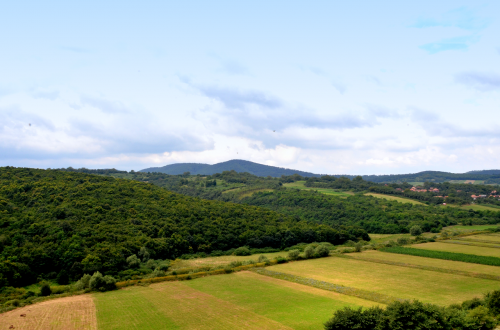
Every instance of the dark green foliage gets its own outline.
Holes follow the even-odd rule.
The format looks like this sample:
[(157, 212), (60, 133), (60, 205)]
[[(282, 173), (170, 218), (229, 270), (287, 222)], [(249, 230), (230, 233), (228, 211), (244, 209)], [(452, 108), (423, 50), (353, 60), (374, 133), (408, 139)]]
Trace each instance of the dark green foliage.
[(403, 254), (417, 256), (440, 259), (457, 261), (480, 264), (496, 266), (500, 266), (500, 258), (488, 256), (481, 256), (469, 254), (456, 253), (450, 252), (429, 250), (395, 246), (381, 249), (381, 251), (393, 253)]
[(105, 292), (103, 291), (108, 291), (116, 289), (116, 284), (115, 286), (116, 281), (114, 278), (108, 275), (104, 276), (99, 272), (95, 272), (92, 276), (89, 281), (89, 287), (91, 290), (100, 291)]
[(389, 304), (385, 310), (378, 307), (374, 307), (364, 310), (347, 307), (341, 310), (335, 312), (333, 318), (325, 323), (325, 330), (349, 330), (353, 329), (366, 330), (490, 330), (496, 327), (497, 321), (493, 318), (489, 309), (481, 305), (471, 310), (467, 310), (455, 305), (446, 308), (431, 304), (425, 304), (415, 300), (412, 302), (407, 301), (401, 302), (397, 301)]
[(416, 225), (415, 225), (410, 228), (410, 234), (413, 236), (420, 236), (422, 234), (422, 230), (420, 226)]
[(208, 253), (218, 250), (224, 251), (240, 247), (281, 249), (302, 242), (322, 241), (338, 244), (357, 237), (346, 231), (280, 214), (273, 211), (252, 206), (198, 199), (170, 192), (154, 185), (134, 181), (68, 171), (48, 170), (2, 167), (0, 171), (0, 286), (23, 286), (36, 282), (37, 276), (53, 279), (64, 269), (74, 279), (78, 279), (85, 273), (99, 272), (115, 276), (129, 268), (126, 258), (134, 254), (139, 255), (144, 262), (150, 259), (174, 259), (186, 254)]
[(298, 259), (300, 255), (300, 251), (295, 249), (296, 250), (290, 250), (288, 253), (288, 258), (291, 260), (296, 260)]
[(42, 282), (41, 284), (40, 291), (40, 295), (43, 296), (49, 296), (52, 292), (51, 288), (50, 287), (49, 283), (45, 282)]
[(500, 315), (500, 291), (496, 290), (486, 295), (485, 298), (486, 304), (489, 309), (492, 313), (494, 316)]
[(363, 311), (362, 308), (354, 309), (347, 307), (340, 310), (335, 311), (334, 317), (325, 323), (325, 330), (370, 330), (375, 329), (378, 321), (383, 313), (382, 309), (378, 307), (370, 308)]
[(64, 270), (61, 270), (57, 276), (56, 281), (57, 279), (57, 283), (61, 285), (65, 285), (69, 284), (69, 276), (67, 271), (63, 269)]
[(317, 257), (325, 257), (329, 255), (330, 251), (325, 245), (321, 245), (321, 244), (317, 246), (314, 252), (314, 255)]
[(240, 247), (234, 250), (233, 254), (237, 256), (247, 256), (252, 254), (248, 247), (244, 246), (242, 247)]
[(315, 251), (314, 247), (312, 246), (307, 246), (304, 250), (304, 256), (306, 259), (310, 259), (310, 258), (314, 257)]

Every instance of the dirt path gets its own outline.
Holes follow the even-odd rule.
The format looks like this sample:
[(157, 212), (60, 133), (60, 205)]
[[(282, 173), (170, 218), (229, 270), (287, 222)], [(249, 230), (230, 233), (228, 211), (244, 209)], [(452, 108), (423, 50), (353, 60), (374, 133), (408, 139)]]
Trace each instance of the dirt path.
[[(90, 295), (80, 295), (77, 296), (55, 299), (23, 307), (6, 313), (0, 314), (0, 330), (8, 329), (12, 326), (17, 330), (21, 329), (30, 330), (71, 330), (76, 329), (97, 330), (96, 313), (94, 302)], [(27, 315), (22, 318), (21, 314)]]

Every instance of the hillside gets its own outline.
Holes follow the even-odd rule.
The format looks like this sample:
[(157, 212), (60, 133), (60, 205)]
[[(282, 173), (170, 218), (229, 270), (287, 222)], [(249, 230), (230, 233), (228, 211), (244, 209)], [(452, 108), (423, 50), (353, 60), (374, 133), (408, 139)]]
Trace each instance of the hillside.
[(286, 176), (296, 174), (306, 177), (320, 176), (321, 175), (295, 170), (265, 165), (243, 160), (232, 160), (219, 163), (213, 165), (192, 163), (183, 163), (167, 165), (163, 167), (153, 167), (141, 170), (140, 172), (156, 172), (174, 175), (182, 174), (189, 171), (191, 175), (212, 175), (216, 173), (220, 173), (233, 170), (239, 173), (243, 173), (246, 172), (258, 176), (265, 177), (269, 176), (274, 177)]
[(203, 253), (231, 249), (246, 245), (255, 248), (283, 248), (302, 242), (325, 241), (339, 245), (349, 239), (355, 240), (366, 232), (342, 227), (335, 229), (329, 226), (301, 220), (262, 208), (218, 201), (203, 200), (170, 192), (152, 184), (76, 172), (3, 167), (0, 172), (0, 286), (21, 286), (36, 282), (40, 278), (50, 279), (63, 272), (75, 279), (86, 273), (98, 271), (121, 278), (130, 274), (126, 258), (145, 249), (152, 259), (173, 259), (184, 254)]

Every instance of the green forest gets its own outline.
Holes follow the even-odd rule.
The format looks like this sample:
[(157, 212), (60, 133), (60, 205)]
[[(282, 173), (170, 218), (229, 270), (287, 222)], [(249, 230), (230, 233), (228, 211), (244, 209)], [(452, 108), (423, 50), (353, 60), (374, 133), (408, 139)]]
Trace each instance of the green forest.
[(153, 184), (71, 171), (2, 167), (0, 173), (0, 286), (24, 286), (48, 278), (65, 275), (72, 279), (78, 279), (85, 273), (99, 272), (121, 278), (130, 266), (126, 259), (133, 255), (147, 254), (150, 259), (173, 259), (185, 254), (202, 253), (209, 254), (245, 246), (252, 248), (284, 248), (303, 242), (329, 242), (333, 244), (341, 244), (349, 240), (367, 239), (366, 232), (360, 228), (341, 226), (332, 227), (255, 206), (199, 199), (168, 191)]

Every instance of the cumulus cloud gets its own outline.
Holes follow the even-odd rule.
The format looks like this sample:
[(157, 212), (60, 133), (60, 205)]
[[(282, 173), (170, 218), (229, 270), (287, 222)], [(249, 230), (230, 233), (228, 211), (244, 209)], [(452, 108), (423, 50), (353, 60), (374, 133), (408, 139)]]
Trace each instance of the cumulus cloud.
[(469, 72), (465, 72), (456, 75), (455, 78), (456, 82), (466, 85), (477, 90), (483, 91), (487, 91), (500, 90), (500, 75), (492, 73)]

